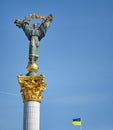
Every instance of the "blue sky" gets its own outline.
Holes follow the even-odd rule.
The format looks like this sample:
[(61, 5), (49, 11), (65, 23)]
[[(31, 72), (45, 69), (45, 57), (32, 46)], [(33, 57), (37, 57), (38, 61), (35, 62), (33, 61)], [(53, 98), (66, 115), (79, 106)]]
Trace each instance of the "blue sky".
[(1, 71), (0, 80), (0, 130), (21, 130), (23, 126), (23, 105), (20, 93), (20, 87), (17, 80), (17, 75), (27, 73), (26, 68), (28, 61), (28, 47), (29, 43), (23, 31), (14, 25), (14, 20), (17, 18), (22, 19), (32, 13), (48, 16), (51, 12), (53, 14), (54, 20), (49, 29), (44, 39), (40, 43), (40, 57), (38, 62), (39, 68), (39, 74), (43, 74), (46, 76), (45, 80), (47, 84), (47, 88), (43, 95), (43, 99), (41, 105), (41, 130), (48, 130), (52, 129), (57, 130), (78, 130), (81, 128), (72, 126), (71, 123), (72, 119), (80, 117), (82, 118), (82, 130), (113, 130), (113, 0), (43, 0), (9, 0), (11, 1), (1, 0), (0, 7), (0, 32), (1, 36), (0, 53), (0, 73)]

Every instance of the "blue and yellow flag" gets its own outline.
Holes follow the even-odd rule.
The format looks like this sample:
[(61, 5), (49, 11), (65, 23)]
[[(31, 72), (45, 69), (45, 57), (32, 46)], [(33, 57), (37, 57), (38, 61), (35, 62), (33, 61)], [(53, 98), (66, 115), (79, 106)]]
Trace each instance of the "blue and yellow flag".
[(81, 126), (81, 118), (75, 118), (77, 119), (73, 119), (72, 124), (72, 125), (77, 126)]

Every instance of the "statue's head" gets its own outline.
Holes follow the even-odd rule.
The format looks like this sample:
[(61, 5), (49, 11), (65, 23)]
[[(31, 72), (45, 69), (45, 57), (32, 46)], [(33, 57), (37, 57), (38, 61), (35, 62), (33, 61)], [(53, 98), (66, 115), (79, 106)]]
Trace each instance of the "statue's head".
[(33, 28), (36, 29), (38, 28), (38, 24), (34, 23), (36, 24), (33, 24)]

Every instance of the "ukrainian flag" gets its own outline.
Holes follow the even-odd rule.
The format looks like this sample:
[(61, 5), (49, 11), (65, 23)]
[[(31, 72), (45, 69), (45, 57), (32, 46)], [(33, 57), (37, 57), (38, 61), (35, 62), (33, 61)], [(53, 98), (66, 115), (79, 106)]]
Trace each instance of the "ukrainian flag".
[(77, 126), (81, 126), (81, 118), (75, 118), (77, 119), (73, 119), (72, 124), (72, 125)]

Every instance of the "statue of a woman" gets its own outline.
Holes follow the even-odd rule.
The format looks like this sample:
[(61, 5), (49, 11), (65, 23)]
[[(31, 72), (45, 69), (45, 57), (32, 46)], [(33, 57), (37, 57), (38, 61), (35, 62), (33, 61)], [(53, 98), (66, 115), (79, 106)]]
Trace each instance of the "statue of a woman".
[(22, 28), (25, 33), (27, 37), (30, 42), (29, 47), (29, 62), (36, 62), (37, 58), (38, 60), (39, 54), (38, 50), (39, 46), (39, 43), (40, 41), (45, 35), (49, 26), (53, 19), (52, 15), (51, 14), (46, 18), (44, 18), (42, 19), (43, 21), (39, 27), (38, 28), (38, 24), (33, 24), (33, 27), (31, 27), (28, 21), (31, 19), (36, 18), (40, 18), (40, 17), (43, 18), (41, 16), (39, 17), (37, 16), (39, 15), (32, 15), (28, 18), (26, 18), (22, 21), (18, 20), (18, 19), (14, 22), (16, 25), (17, 26), (20, 28)]

